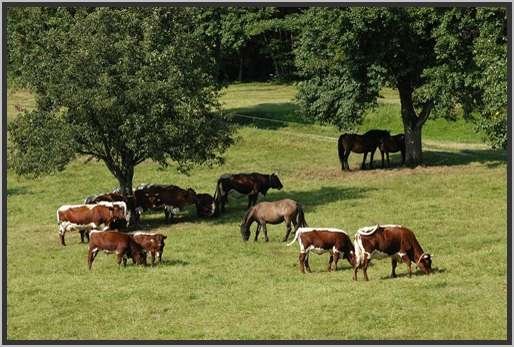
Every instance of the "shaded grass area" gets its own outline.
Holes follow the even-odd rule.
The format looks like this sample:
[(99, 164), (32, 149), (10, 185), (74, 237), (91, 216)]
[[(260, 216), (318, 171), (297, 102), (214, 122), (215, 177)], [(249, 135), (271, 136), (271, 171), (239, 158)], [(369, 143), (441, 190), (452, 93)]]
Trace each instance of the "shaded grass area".
[[(285, 122), (295, 122), (300, 124), (291, 124), (261, 120), (253, 120), (236, 117), (237, 121), (242, 124), (253, 124), (262, 129), (276, 129), (286, 127), (292, 127), (299, 130), (308, 130), (316, 134), (324, 134), (328, 136), (339, 136), (340, 132), (335, 127), (315, 125), (311, 122), (301, 117), (299, 108), (295, 103), (296, 88), (292, 85), (287, 85), (264, 83), (248, 83), (229, 86), (222, 97), (222, 101), (228, 111), (236, 114), (273, 119)], [(384, 88), (378, 101), (379, 106), (366, 115), (362, 124), (357, 131), (362, 133), (370, 129), (389, 129), (393, 134), (404, 132), (400, 114), (400, 104), (397, 91), (389, 88)], [(482, 143), (482, 136), (477, 133), (472, 124), (460, 118), (455, 121), (450, 121), (443, 119), (429, 119), (423, 129), (423, 139), (429, 140), (448, 141), (463, 143)]]
[[(324, 141), (307, 141), (275, 131), (246, 127), (239, 130), (237, 143), (228, 151), (224, 167), (198, 168), (189, 176), (178, 175), (173, 169), (161, 170), (154, 163), (146, 162), (136, 168), (135, 184), (143, 182), (169, 183), (213, 193), (217, 177), (224, 172), (256, 171), (265, 172), (278, 171), (284, 185), (282, 191), (270, 190), (264, 201), (290, 197), (304, 204), (308, 225), (340, 227), (353, 234), (357, 228), (378, 223), (401, 223), (413, 229), (424, 249), (434, 254), (435, 275), (406, 277), (406, 266), (398, 266), (399, 279), (389, 279), (390, 264), (389, 260), (375, 260), (369, 270), (370, 282), (352, 282), (349, 263), (341, 261), (335, 274), (325, 272), (329, 256), (311, 256), (312, 275), (300, 275), (298, 268), (298, 245), (287, 247), (280, 241), (285, 232), (285, 225), (268, 226), (271, 242), (242, 242), (238, 225), (248, 202), (244, 197), (230, 196), (226, 215), (218, 219), (197, 219), (192, 208), (184, 212), (184, 219), (172, 224), (163, 223), (163, 213), (142, 216), (145, 228), (168, 235), (163, 264), (158, 266), (117, 268), (113, 255), (99, 254), (90, 273), (86, 265), (86, 246), (80, 243), (78, 234), (69, 234), (67, 247), (59, 246), (55, 216), (56, 207), (66, 203), (79, 203), (87, 195), (112, 189), (117, 184), (101, 163), (75, 161), (65, 172), (33, 181), (19, 178), (8, 172), (8, 303), (8, 338), (13, 339), (394, 339), (506, 339), (506, 171), (505, 156), (476, 150), (470, 160), (459, 162), (461, 154), (425, 153), (437, 165), (418, 168), (340, 172), (332, 143)], [(350, 167), (357, 167), (361, 156), (351, 156)], [(398, 317), (409, 317), (407, 325)]]

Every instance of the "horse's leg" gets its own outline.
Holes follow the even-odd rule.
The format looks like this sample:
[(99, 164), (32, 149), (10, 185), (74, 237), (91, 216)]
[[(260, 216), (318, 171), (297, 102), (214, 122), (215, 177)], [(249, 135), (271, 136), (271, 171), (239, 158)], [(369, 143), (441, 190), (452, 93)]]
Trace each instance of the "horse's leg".
[(328, 265), (327, 271), (330, 272), (332, 268), (331, 265), (332, 265), (333, 257), (333, 252), (331, 251), (329, 252), (330, 254)]
[(261, 226), (260, 223), (257, 223), (257, 227), (255, 236), (254, 241), (257, 241), (258, 240), (258, 236), (260, 231)]
[(300, 271), (305, 274), (305, 260), (306, 256), (305, 253), (300, 253), (299, 256), (299, 263)]
[(365, 163), (367, 156), (368, 152), (364, 152), (362, 165), (361, 166), (361, 170), (364, 170), (365, 168)]
[(373, 159), (376, 149), (376, 148), (372, 150), (371, 153), (370, 160), (369, 169), (372, 169), (373, 167)]
[(348, 160), (349, 156), (351, 152), (351, 150), (345, 148), (345, 152), (343, 160), (345, 169), (348, 169), (346, 170), (350, 171)]
[(380, 151), (381, 155), (381, 168), (384, 169), (384, 153), (381, 149)]
[(390, 168), (390, 165), (389, 152), (386, 152), (387, 160), (387, 167)]
[[(288, 238), (291, 231), (291, 220), (287, 220), (287, 219), (285, 220), (286, 224), (286, 234), (283, 240), (283, 242), (287, 241)], [(296, 228), (296, 225), (295, 226)]]
[(402, 157), (401, 162), (401, 166), (403, 166), (405, 162), (405, 150), (402, 149), (401, 152), (401, 159)]
[(266, 223), (262, 223), (264, 224), (262, 226), (265, 237), (265, 241), (268, 242), (269, 240), (267, 232)]

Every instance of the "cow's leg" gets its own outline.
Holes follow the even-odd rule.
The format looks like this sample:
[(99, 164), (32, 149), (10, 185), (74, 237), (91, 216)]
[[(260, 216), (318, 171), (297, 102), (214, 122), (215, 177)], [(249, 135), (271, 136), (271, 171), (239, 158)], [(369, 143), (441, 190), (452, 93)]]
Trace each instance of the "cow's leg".
[(89, 244), (90, 236), (90, 230), (86, 230), (85, 235), (87, 241)]
[(369, 280), (367, 273), (367, 269), (369, 262), (369, 258), (367, 254), (365, 254), (364, 257), (363, 266), (363, 270), (364, 278), (366, 281), (370, 281)]
[(286, 219), (286, 234), (283, 240), (281, 241), (285, 242), (287, 241), (291, 231), (291, 221), (287, 221)]
[(97, 253), (98, 253), (98, 250), (94, 249), (90, 247), (88, 249), (88, 269), (91, 270), (92, 264), (95, 258)]
[(407, 263), (408, 268), (409, 278), (412, 276), (412, 262), (409, 260)]
[(260, 231), (261, 226), (260, 223), (257, 223), (257, 227), (256, 229), (254, 241), (257, 241), (258, 240), (258, 236)]
[(162, 252), (157, 252), (157, 254), (158, 262), (161, 263), (162, 261)]
[(62, 246), (66, 246), (64, 237), (65, 233), (65, 227), (61, 226), (63, 225), (61, 223), (59, 226), (59, 233), (60, 241)]
[(305, 253), (300, 253), (299, 256), (299, 263), (300, 271), (305, 274), (305, 257), (306, 257)]
[(354, 267), (353, 272), (353, 280), (357, 281), (357, 275), (358, 269), (358, 265)]
[(305, 268), (308, 270), (306, 271), (310, 273), (312, 272), (310, 268), (309, 261), (309, 253), (306, 253), (305, 262), (304, 262), (305, 264)]
[(79, 230), (81, 241), (81, 243), (84, 243), (84, 238), (85, 230)]
[(117, 251), (116, 249), (117, 262), (118, 266), (120, 266), (122, 262), (124, 263), (124, 266), (126, 266), (126, 261), (123, 261), (124, 259), (124, 256), (125, 250), (118, 249)]
[(155, 264), (155, 258), (156, 252), (152, 250), (151, 253), (151, 265), (154, 266)]
[(365, 168), (365, 163), (367, 156), (368, 152), (364, 152), (363, 156), (363, 160), (361, 166), (361, 170), (364, 170)]
[(402, 261), (407, 264), (408, 268), (409, 277), (411, 277), (412, 273), (412, 266), (411, 261), (408, 255), (406, 254), (402, 254), (401, 257)]
[(330, 272), (332, 269), (333, 256), (333, 252), (331, 251), (329, 252), (330, 254), (328, 265), (327, 271)]
[(269, 240), (267, 232), (266, 223), (263, 223), (262, 226), (265, 238), (265, 241), (268, 242), (269, 242)]
[(398, 260), (397, 258), (393, 256), (391, 259), (392, 267), (391, 277), (393, 278), (397, 277), (396, 272), (395, 274), (395, 270), (397, 266)]
[(333, 267), (333, 271), (336, 271), (337, 269), (337, 264), (340, 258), (340, 252), (338, 251), (334, 251)]

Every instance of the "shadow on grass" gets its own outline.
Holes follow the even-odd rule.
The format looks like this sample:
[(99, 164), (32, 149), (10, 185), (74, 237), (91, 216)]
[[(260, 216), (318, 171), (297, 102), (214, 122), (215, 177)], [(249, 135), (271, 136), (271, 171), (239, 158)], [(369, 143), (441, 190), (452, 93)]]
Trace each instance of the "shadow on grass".
[(185, 266), (190, 265), (190, 263), (186, 261), (184, 261), (180, 259), (163, 259), (161, 263), (156, 266), (162, 265), (160, 266)]
[[(282, 191), (270, 190), (265, 197), (259, 196), (258, 203), (264, 201), (274, 201), (287, 198), (298, 202), (303, 206), (306, 215), (307, 223), (309, 223), (308, 214), (314, 211), (319, 207), (335, 201), (355, 199), (359, 199), (364, 197), (365, 193), (377, 189), (375, 188), (357, 188), (351, 187), (347, 188), (339, 187), (322, 187), (318, 189), (309, 191)], [(229, 194), (228, 204), (226, 204), (226, 210), (219, 217), (209, 220), (213, 224), (222, 224), (226, 223), (239, 222), (247, 210), (247, 206), (248, 200), (246, 196), (235, 196)]]
[(507, 151), (503, 150), (462, 150), (454, 152), (442, 151), (431, 151), (423, 151), (423, 157), (424, 165), (429, 166), (443, 166), (464, 165), (472, 163), (478, 163), (485, 164), (488, 168), (493, 168), (507, 163)]
[[(398, 272), (398, 268), (397, 267), (396, 274), (397, 276), (393, 278), (389, 274), (386, 276), (381, 277), (381, 279), (390, 279), (395, 280), (393, 279), (397, 278), (409, 277), (408, 271), (406, 268), (405, 271)], [(429, 276), (440, 273), (445, 273), (447, 269), (440, 268), (434, 267), (436, 268), (432, 268), (432, 272)], [(413, 271), (412, 276), (427, 276), (424, 272), (419, 269), (417, 269)]]
[[(306, 124), (312, 124), (312, 122), (308, 122), (298, 117), (296, 112), (298, 108), (294, 103), (288, 102), (290, 103), (265, 103), (256, 105), (251, 107), (235, 108), (227, 110), (228, 112), (232, 114), (234, 122), (240, 125), (251, 125), (261, 129), (274, 130), (285, 127), (287, 126), (287, 122), (292, 122)], [(251, 117), (266, 118), (264, 119), (256, 119)]]
[(28, 194), (33, 194), (25, 187), (13, 187), (9, 188), (8, 186), (7, 191), (7, 196), (21, 195)]

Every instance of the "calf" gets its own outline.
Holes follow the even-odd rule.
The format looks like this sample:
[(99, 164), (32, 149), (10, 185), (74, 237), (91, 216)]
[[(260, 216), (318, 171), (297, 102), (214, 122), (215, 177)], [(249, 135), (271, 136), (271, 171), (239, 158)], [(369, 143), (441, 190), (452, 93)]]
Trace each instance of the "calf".
[(142, 247), (145, 251), (151, 254), (152, 260), (152, 265), (156, 264), (155, 263), (155, 256), (157, 255), (159, 264), (162, 260), (162, 255), (165, 244), (164, 240), (168, 237), (158, 233), (136, 232), (131, 232), (133, 233), (128, 233), (136, 243)]
[(423, 251), (414, 234), (411, 230), (400, 225), (378, 225), (359, 229), (355, 237), (355, 246), (357, 257), (357, 266), (354, 267), (354, 272), (353, 279), (357, 281), (357, 274), (358, 268), (362, 268), (365, 280), (368, 281), (367, 270), (369, 262), (374, 255), (381, 252), (392, 258), (392, 269), (391, 276), (396, 277), (395, 271), (398, 261), (402, 261), (408, 264), (409, 278), (412, 274), (411, 262), (414, 262), (424, 273), (429, 274), (431, 271), (431, 255)]
[(123, 265), (126, 266), (127, 257), (131, 257), (136, 265), (146, 265), (146, 258), (144, 255), (142, 247), (130, 236), (115, 229), (114, 230), (100, 231), (91, 231), (88, 250), (88, 258), (87, 256), (89, 270), (91, 270), (92, 264), (98, 252), (102, 250), (109, 252), (115, 252), (117, 256), (117, 262), (119, 266), (123, 260)]
[(297, 239), (300, 247), (299, 261), (300, 271), (305, 274), (305, 267), (309, 273), (311, 270), (308, 261), (309, 251), (319, 254), (329, 252), (330, 256), (328, 266), (328, 271), (336, 270), (337, 264), (340, 257), (346, 258), (352, 267), (355, 265), (355, 254), (354, 247), (346, 232), (340, 229), (330, 228), (299, 228), (296, 233), (294, 240), (287, 245), (292, 245)]
[(73, 205), (65, 205), (60, 207), (57, 211), (57, 221), (59, 228), (59, 232), (61, 243), (65, 247), (64, 236), (66, 232), (73, 231), (79, 231), (81, 236), (81, 242), (84, 242), (84, 236), (89, 239), (89, 232), (93, 229), (98, 229), (101, 225), (108, 226), (112, 224), (118, 224), (126, 220), (126, 206), (124, 202), (115, 202), (111, 203), (105, 202), (97, 204)]

